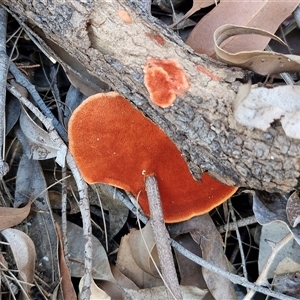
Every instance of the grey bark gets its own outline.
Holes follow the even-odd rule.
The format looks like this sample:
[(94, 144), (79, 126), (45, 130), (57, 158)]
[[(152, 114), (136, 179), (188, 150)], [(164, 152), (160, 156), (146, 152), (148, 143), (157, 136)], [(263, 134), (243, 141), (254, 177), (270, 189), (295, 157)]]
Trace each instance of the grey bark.
[[(56, 44), (78, 60), (88, 72), (106, 83), (121, 94), (165, 131), (183, 153), (194, 176), (198, 179), (202, 170), (207, 170), (225, 183), (272, 191), (289, 191), (298, 185), (299, 169), (300, 140), (288, 138), (277, 123), (267, 131), (251, 130), (236, 123), (232, 114), (232, 102), (235, 97), (237, 86), (244, 73), (227, 67), (204, 56), (196, 54), (175, 34), (159, 21), (149, 15), (138, 5), (139, 1), (129, 0), (94, 1), (93, 0), (79, 1), (71, 0), (67, 2), (60, 0), (27, 0), (0, 0), (26, 24), (32, 27), (54, 51), (59, 52)], [(177, 99), (172, 107), (165, 109), (155, 107), (149, 103), (149, 95), (143, 83), (143, 67), (148, 57), (163, 58), (172, 58), (178, 61), (188, 75), (191, 88), (182, 99)], [(203, 66), (219, 78), (219, 82), (196, 70), (196, 65)], [(132, 19), (132, 23), (124, 23), (117, 14), (119, 9), (126, 10)], [(155, 36), (163, 37), (163, 43), (156, 42)]]

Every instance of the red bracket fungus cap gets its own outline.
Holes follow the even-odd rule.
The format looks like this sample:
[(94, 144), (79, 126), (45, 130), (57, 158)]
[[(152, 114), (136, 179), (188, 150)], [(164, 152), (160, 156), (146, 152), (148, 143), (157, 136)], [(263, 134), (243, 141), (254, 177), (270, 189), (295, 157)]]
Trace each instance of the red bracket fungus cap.
[(202, 182), (194, 180), (180, 152), (175, 145), (162, 130), (135, 108), (124, 98), (116, 92), (111, 92), (90, 96), (74, 112), (69, 121), (69, 147), (84, 179), (91, 184), (100, 182), (116, 186), (130, 192), (138, 197), (138, 201), (146, 215), (149, 215), (148, 201), (145, 189), (144, 176), (155, 174), (157, 179), (160, 193), (165, 221), (169, 223), (184, 221), (194, 216), (206, 213), (228, 199), (238, 189), (223, 184), (211, 177), (205, 172), (202, 176)]
[(144, 83), (150, 95), (150, 100), (155, 104), (163, 108), (171, 106), (176, 99), (176, 95), (183, 96), (186, 91), (190, 88), (187, 76), (176, 60), (172, 59), (164, 60), (160, 59), (148, 58), (146, 63), (144, 66)]

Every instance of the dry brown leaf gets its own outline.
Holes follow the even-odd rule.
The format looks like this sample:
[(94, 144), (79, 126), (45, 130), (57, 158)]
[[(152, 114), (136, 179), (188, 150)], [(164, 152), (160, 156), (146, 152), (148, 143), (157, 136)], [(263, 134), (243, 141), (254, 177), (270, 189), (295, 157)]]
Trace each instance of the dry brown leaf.
[[(228, 270), (228, 264), (223, 249), (223, 241), (212, 220), (208, 214), (195, 217), (187, 221), (176, 224), (170, 226), (170, 232), (171, 236), (175, 236), (186, 233), (190, 233), (194, 241), (201, 247), (202, 253), (202, 258), (211, 263), (225, 270)], [(203, 267), (202, 272), (207, 287), (215, 299), (237, 299), (231, 282), (220, 275), (211, 271)]]
[(271, 75), (286, 72), (296, 72), (300, 71), (300, 56), (294, 55), (286, 55), (270, 51), (243, 51), (235, 53), (229, 53), (219, 46), (227, 39), (232, 36), (244, 34), (255, 34), (269, 37), (283, 44), (285, 43), (280, 39), (269, 32), (260, 29), (226, 24), (217, 29), (214, 34), (215, 50), (218, 59), (230, 65), (236, 66), (251, 70), (262, 75)]
[(0, 230), (3, 230), (12, 227), (21, 223), (28, 215), (30, 211), (31, 205), (31, 201), (29, 201), (25, 207), (20, 208), (4, 207), (0, 207), (0, 221), (1, 219), (0, 226)]
[[(104, 291), (97, 286), (92, 278), (91, 280), (90, 289), (91, 292), (89, 300), (111, 300), (111, 297)], [(82, 277), (79, 283), (79, 296), (81, 292), (83, 287), (84, 277)], [(81, 298), (80, 295), (79, 298)]]
[[(11, 250), (13, 254), (17, 266), (18, 272), (18, 277), (22, 282), (23, 289), (28, 293), (31, 287), (32, 286), (25, 283), (33, 284), (35, 268), (36, 253), (34, 244), (30, 237), (22, 231), (13, 228), (9, 228), (2, 231), (1, 233), (9, 244)], [(27, 299), (26, 295), (23, 299)]]
[(217, 0), (193, 0), (193, 5), (191, 9), (181, 18), (171, 25), (170, 24), (170, 28), (176, 27), (175, 26), (188, 18), (196, 12), (201, 9), (212, 5), (217, 3), (219, 1)]
[(94, 192), (89, 193), (90, 197), (90, 205), (100, 206), (100, 200), (103, 207), (103, 209), (109, 212), (109, 235), (111, 239), (123, 228), (128, 218), (129, 209), (123, 204), (122, 198), (123, 199), (127, 197), (125, 193), (117, 189), (116, 187), (104, 184), (98, 183), (91, 186)]
[[(140, 230), (136, 230), (131, 232), (129, 236), (129, 242), (131, 250), (132, 256), (136, 263), (143, 271), (148, 273), (153, 276), (160, 277), (151, 259), (151, 255), (155, 262), (157, 266), (159, 266), (159, 262), (157, 250), (155, 246), (155, 242), (153, 234), (152, 229), (149, 222), (148, 222), (145, 227)], [(150, 254), (148, 252), (147, 247), (149, 248)], [(146, 248), (145, 241), (147, 245)], [(142, 237), (143, 234), (143, 239)]]
[[(82, 227), (68, 221), (67, 224), (67, 228), (68, 250), (70, 262), (70, 271), (72, 277), (84, 277), (84, 247), (81, 246), (85, 244), (85, 240)], [(92, 275), (94, 279), (108, 280), (109, 281), (116, 282), (111, 272), (110, 267), (108, 260), (106, 251), (98, 239), (93, 235), (92, 236), (93, 260), (93, 266)], [(59, 224), (61, 224), (61, 217), (53, 213), (54, 220)]]
[[(256, 27), (274, 33), (282, 22), (294, 11), (300, 2), (299, 0), (291, 1), (280, 1), (268, 0), (248, 1), (222, 0), (212, 11), (207, 14), (200, 20), (191, 33), (186, 42), (194, 51), (214, 57), (215, 55), (213, 36), (214, 31), (221, 26), (225, 24), (232, 24), (250, 27)], [(248, 36), (246, 39), (242, 36), (232, 38), (224, 49), (228, 51), (235, 52), (245, 50), (264, 50), (270, 39), (267, 37)]]
[(59, 264), (61, 279), (61, 284), (64, 300), (76, 300), (77, 298), (72, 281), (71, 282), (71, 277), (67, 263), (66, 263), (64, 254), (62, 237), (60, 229), (60, 227), (57, 222), (55, 224), (56, 229), (59, 245), (59, 250), (58, 248), (59, 254)]
[(118, 253), (116, 265), (121, 272), (131, 280), (140, 288), (146, 288), (163, 285), (163, 281), (161, 279), (151, 275), (145, 272), (138, 266), (133, 258), (129, 241), (130, 234), (126, 235), (122, 237)]
[[(174, 249), (179, 270), (180, 274), (180, 284), (184, 286), (192, 286), (197, 287), (203, 290), (207, 289), (207, 286), (204, 280), (202, 273), (202, 267), (191, 260)], [(201, 249), (197, 243), (193, 240), (190, 234), (182, 234), (175, 238), (177, 242), (178, 242), (194, 254), (202, 258), (202, 253)], [(209, 291), (204, 299), (209, 300), (215, 299)]]
[(122, 273), (120, 271), (116, 266), (112, 265), (111, 266), (112, 273), (117, 283), (113, 283), (108, 281), (100, 280), (96, 280), (95, 282), (99, 288), (100, 287), (103, 290), (113, 299), (125, 299), (124, 290), (123, 291), (124, 288), (128, 289), (139, 290), (139, 288), (127, 277)]

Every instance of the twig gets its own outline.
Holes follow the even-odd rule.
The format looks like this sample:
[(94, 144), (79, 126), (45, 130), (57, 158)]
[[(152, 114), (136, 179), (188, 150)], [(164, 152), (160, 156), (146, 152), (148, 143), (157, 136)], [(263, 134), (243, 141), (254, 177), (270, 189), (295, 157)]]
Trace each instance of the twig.
[[(238, 227), (242, 227), (253, 224), (257, 223), (256, 217), (254, 216), (249, 216), (251, 217), (244, 218), (237, 221), (236, 223)], [(227, 231), (234, 231), (235, 229), (235, 223), (233, 222), (231, 223), (220, 226), (217, 228), (220, 233), (225, 233)]]
[(229, 210), (230, 210), (230, 214), (234, 224), (235, 224), (235, 229), (238, 242), (240, 251), (240, 253), (242, 264), (243, 273), (245, 278), (248, 278), (247, 274), (246, 263), (243, 247), (241, 238), (239, 230), (237, 224), (237, 222), (234, 211), (233, 209), (231, 200), (229, 198), (228, 202)]
[(7, 13), (4, 8), (0, 7), (0, 179), (8, 172), (8, 165), (4, 162), (5, 152), (5, 113), (6, 91), (6, 86), (8, 67), (8, 57), (6, 53), (6, 42), (7, 20)]
[(9, 67), (9, 69), (16, 81), (18, 83), (27, 89), (40, 109), (47, 118), (51, 119), (56, 130), (65, 143), (66, 141), (67, 143), (68, 139), (67, 134), (65, 130), (62, 125), (57, 119), (46, 105), (40, 96), (35, 87), (25, 76), (16, 66), (13, 62), (10, 62)]
[[(88, 192), (87, 185), (82, 177), (70, 152), (67, 150), (66, 159), (67, 163), (73, 175), (75, 180), (78, 187), (78, 192), (80, 197), (80, 201), (78, 203), (82, 217), (83, 225), (83, 231), (84, 237), (86, 241), (85, 246), (85, 269), (84, 282), (82, 292), (80, 298), (82, 300), (88, 300), (90, 297), (90, 286), (92, 275), (92, 240), (91, 231), (90, 210), (88, 196)], [(47, 130), (52, 141), (58, 145), (60, 150), (61, 148), (63, 153), (64, 151), (63, 149), (67, 147), (59, 136), (52, 124), (52, 120), (46, 117), (40, 112), (38, 108), (34, 106), (31, 102), (20, 94), (14, 87), (7, 83), (7, 89), (16, 97), (21, 101), (21, 103), (34, 113), (34, 114), (43, 124)]]
[(67, 231), (67, 181), (66, 177), (67, 173), (66, 167), (62, 167), (62, 176), (63, 180), (61, 184), (62, 195), (61, 200), (61, 208), (62, 212), (61, 221), (62, 237), (63, 245), (63, 251), (65, 259), (66, 264), (69, 268), (68, 246)]
[(167, 284), (170, 290), (168, 293), (168, 298), (182, 299), (181, 291), (180, 289), (172, 254), (170, 243), (170, 237), (168, 232), (165, 226), (160, 197), (157, 182), (155, 177), (153, 175), (149, 176), (146, 176), (145, 181), (146, 190), (149, 204), (150, 212), (150, 223), (153, 233), (155, 241), (162, 272), (163, 277)]

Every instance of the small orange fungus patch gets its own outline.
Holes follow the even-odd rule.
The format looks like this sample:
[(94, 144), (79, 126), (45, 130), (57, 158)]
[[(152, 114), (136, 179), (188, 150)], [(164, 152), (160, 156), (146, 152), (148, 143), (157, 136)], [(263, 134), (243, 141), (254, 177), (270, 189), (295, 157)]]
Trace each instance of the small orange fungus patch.
[(132, 23), (132, 19), (128, 13), (129, 12), (127, 12), (124, 10), (119, 9), (118, 12), (117, 10), (119, 16), (122, 21), (128, 24)]
[(160, 192), (164, 216), (166, 223), (180, 222), (194, 216), (206, 213), (228, 199), (238, 189), (223, 184), (211, 177), (206, 172), (202, 176), (202, 182), (195, 181), (191, 175), (186, 163), (177, 147), (165, 134), (162, 130), (131, 105), (128, 101), (116, 92), (111, 92), (90, 96), (74, 112), (69, 121), (69, 147), (83, 177), (90, 184), (100, 182), (116, 186), (130, 192), (136, 196), (145, 214), (149, 215), (149, 206), (144, 181), (145, 176), (155, 174)]
[(198, 65), (196, 67), (198, 71), (199, 71), (210, 77), (211, 79), (216, 81), (220, 81), (220, 78), (212, 73), (207, 69), (202, 66)]
[(147, 33), (146, 36), (150, 38), (150, 39), (155, 41), (159, 44), (162, 45), (166, 42), (165, 41), (160, 35), (156, 34)]
[(148, 58), (146, 63), (144, 66), (144, 83), (150, 95), (150, 98), (153, 103), (161, 107), (165, 108), (171, 106), (176, 99), (176, 95), (183, 96), (184, 94), (190, 87), (187, 76), (176, 60), (172, 59), (164, 60), (160, 59)]

